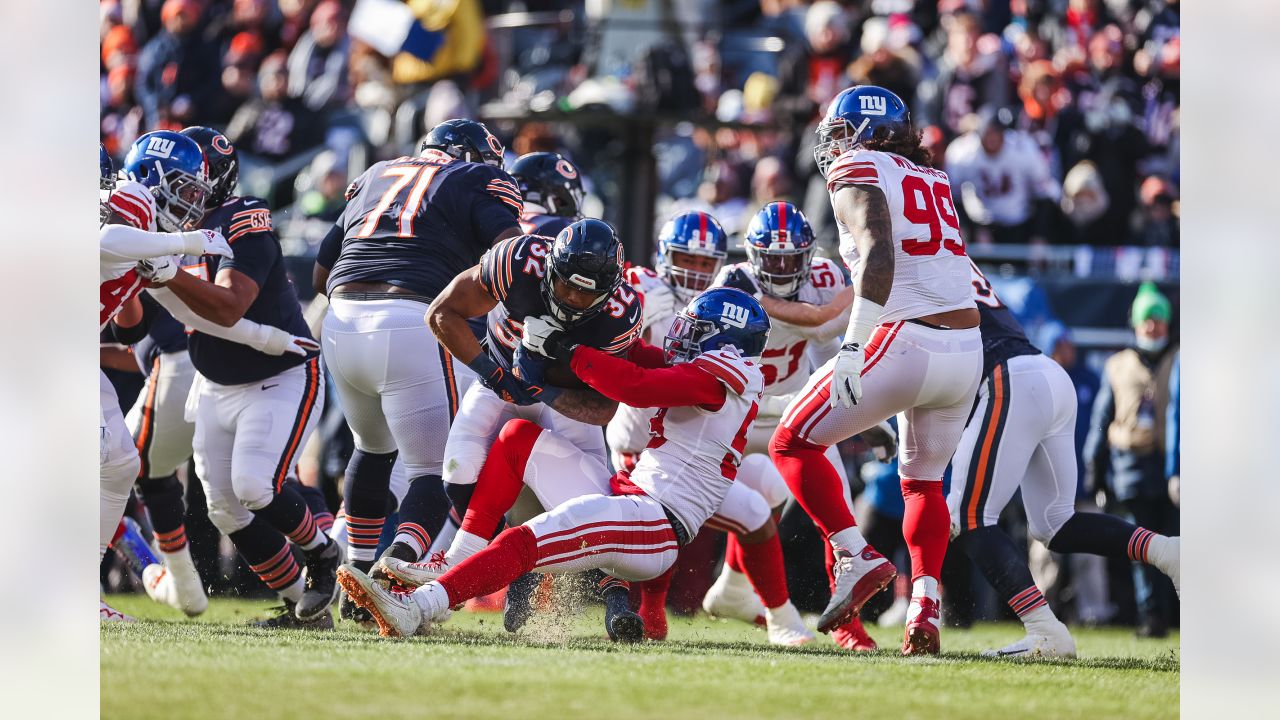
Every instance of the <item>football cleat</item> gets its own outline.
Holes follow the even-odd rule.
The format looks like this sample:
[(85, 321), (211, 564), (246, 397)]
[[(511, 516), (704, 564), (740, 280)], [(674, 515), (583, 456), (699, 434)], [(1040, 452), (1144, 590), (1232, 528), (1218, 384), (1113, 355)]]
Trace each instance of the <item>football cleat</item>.
[(806, 626), (798, 611), (792, 603), (789, 601), (777, 608), (766, 610), (766, 623), (768, 635), (768, 639), (771, 644), (786, 646), (800, 646), (811, 642), (816, 638)]
[(605, 627), (609, 637), (613, 642), (634, 643), (639, 642), (645, 638), (645, 628), (643, 620), (638, 614), (632, 611), (626, 603), (627, 599), (626, 593), (618, 593), (622, 596), (620, 601), (610, 601), (611, 597), (606, 599)]
[(504, 628), (509, 632), (514, 633), (521, 629), (531, 616), (533, 611), (532, 600), (534, 593), (540, 585), (544, 576), (538, 573), (525, 573), (512, 582), (508, 587), (503, 608), (503, 620)]
[(339, 589), (335, 580), (336, 571), (345, 559), (341, 547), (335, 542), (329, 541), (326, 546), (306, 553), (305, 584), (304, 593), (295, 610), (299, 620), (307, 622), (317, 619), (337, 600)]
[(897, 576), (897, 572), (892, 563), (868, 544), (858, 556), (842, 548), (835, 551), (833, 571), (835, 578), (830, 602), (820, 618), (817, 628), (820, 632), (829, 632), (853, 618), (867, 601), (892, 583)]
[(296, 603), (284, 599), (283, 604), (270, 609), (274, 614), (266, 619), (251, 623), (251, 626), (266, 629), (294, 629), (320, 631), (332, 631), (334, 627), (332, 615), (327, 608), (317, 617), (309, 621), (301, 621), (296, 616)]
[(376, 629), (376, 625), (371, 614), (366, 610), (356, 605), (345, 591), (341, 591), (339, 597), (339, 617), (356, 623), (363, 628), (367, 630), (372, 630)]
[(1076, 658), (1076, 645), (1064, 624), (1059, 632), (1048, 634), (1028, 634), (1020, 640), (1002, 648), (985, 651), (981, 654), (985, 657), (1006, 657), (1022, 659)]
[(411, 637), (428, 626), (421, 609), (410, 593), (385, 588), (377, 581), (349, 565), (343, 565), (337, 573), (337, 581), (356, 605), (369, 611), (377, 625), (382, 637)]
[(831, 633), (832, 638), (836, 645), (844, 649), (856, 652), (872, 652), (878, 649), (877, 643), (866, 631), (859, 618), (855, 617), (848, 622), (834, 629)]
[(190, 556), (189, 549), (185, 548), (175, 553), (163, 553), (164, 565), (156, 564), (144, 569), (142, 577), (145, 590), (152, 599), (180, 610), (190, 617), (198, 616), (207, 609), (208, 601), (201, 579)]
[(911, 606), (908, 612), (908, 621), (905, 629), (902, 650), (903, 655), (939, 654), (940, 650), (940, 613), (938, 601), (929, 597), (912, 597)]
[(105, 600), (100, 600), (100, 622), (121, 622), (130, 623), (137, 622), (136, 619), (121, 612), (116, 610), (107, 604)]
[(409, 562), (384, 554), (374, 567), (370, 574), (377, 579), (385, 578), (394, 580), (407, 588), (414, 589), (438, 579), (451, 568), (442, 551), (431, 554), (430, 559), (420, 562)]
[(762, 625), (766, 624), (766, 609), (750, 584), (742, 574), (729, 570), (721, 574), (709, 589), (703, 599), (702, 606), (705, 612), (712, 617), (733, 619), (752, 624)]

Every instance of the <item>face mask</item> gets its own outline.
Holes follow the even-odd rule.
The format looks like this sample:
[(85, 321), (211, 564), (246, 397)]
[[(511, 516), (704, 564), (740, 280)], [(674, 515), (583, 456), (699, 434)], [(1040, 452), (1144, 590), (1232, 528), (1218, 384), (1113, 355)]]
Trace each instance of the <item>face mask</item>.
[(1137, 337), (1136, 344), (1137, 349), (1150, 354), (1154, 354), (1163, 350), (1168, 344), (1169, 338), (1167, 336), (1160, 338), (1153, 338)]

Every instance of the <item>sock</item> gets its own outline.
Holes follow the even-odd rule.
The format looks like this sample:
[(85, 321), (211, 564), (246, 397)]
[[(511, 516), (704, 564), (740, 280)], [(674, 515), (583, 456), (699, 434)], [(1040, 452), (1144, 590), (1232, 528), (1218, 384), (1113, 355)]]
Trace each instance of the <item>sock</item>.
[(448, 606), (452, 607), (472, 598), (491, 593), (503, 588), (525, 573), (533, 570), (537, 555), (537, 543), (533, 533), (527, 526), (519, 526), (505, 531), (484, 550), (463, 561), (440, 577), (437, 581), (448, 593)]
[(352, 454), (344, 479), (344, 508), (347, 515), (348, 555), (353, 560), (363, 561), (376, 559), (376, 553), (386, 516), (392, 470), (398, 455), (396, 451), (384, 454), (372, 453), (356, 449)]
[(940, 597), (938, 580), (934, 577), (924, 576), (913, 580), (911, 594), (912, 598), (917, 598), (926, 597), (937, 601)]
[[(834, 533), (828, 537), (829, 544), (835, 549), (848, 551), (854, 555), (859, 555), (869, 544), (855, 525)], [(832, 557), (832, 564), (835, 558)]]
[(655, 640), (665, 640), (668, 634), (668, 625), (665, 605), (675, 570), (675, 563), (662, 574), (641, 584), (641, 599), (639, 613), (644, 623), (646, 637)]
[(451, 565), (456, 564), (482, 550), (489, 545), (489, 541), (484, 537), (477, 536), (461, 529), (456, 532), (446, 555), (446, 559)]
[(904, 502), (903, 534), (909, 549), (912, 567), (912, 580), (925, 576), (937, 579), (940, 575), (950, 533), (950, 517), (940, 480), (919, 480), (902, 478), (901, 483)]
[(1064, 554), (1086, 553), (1119, 558), (1128, 557), (1133, 560), (1130, 545), (1132, 540), (1140, 533), (1150, 532), (1131, 523), (1113, 515), (1089, 512), (1077, 512), (1068, 519), (1049, 541), (1048, 546), (1051, 551)]
[(736, 533), (726, 533), (725, 563), (725, 567), (739, 574), (745, 574), (742, 558), (742, 547), (740, 542)]
[(524, 477), (528, 459), (542, 431), (541, 427), (529, 421), (517, 419), (507, 422), (502, 428), (492, 446), (480, 471), (466, 507), (461, 529), (473, 535), (485, 538), (491, 537), (505, 515), (515, 503), (524, 485)]
[(445, 492), (452, 505), (451, 516), (460, 527), (475, 489), (475, 484), (467, 484), (445, 483)]
[(452, 606), (447, 592), (439, 582), (432, 581), (416, 589), (411, 596), (422, 611), (425, 618), (432, 619), (437, 617)]
[(997, 526), (986, 526), (967, 531), (956, 537), (955, 544), (968, 555), (1000, 597), (1024, 623), (1030, 632), (1033, 628), (1058, 622), (1035, 584), (1028, 567), (1025, 554), (1020, 551), (1005, 531)]
[(1146, 540), (1145, 561), (1171, 577), (1174, 571), (1172, 559), (1167, 555), (1167, 551), (1171, 544), (1172, 538), (1154, 533)]
[[(440, 532), (449, 514), (451, 507), (450, 497), (445, 492), (443, 480), (440, 475), (424, 475), (411, 478), (408, 490), (399, 508), (399, 523), (394, 542), (417, 550), (417, 556), (411, 559), (418, 560), (431, 547), (431, 538)], [(349, 506), (348, 512), (355, 512)]]
[(348, 557), (355, 561), (371, 561), (376, 560), (376, 554), (385, 519), (384, 517), (364, 518), (349, 514), (346, 517), (346, 523), (348, 542)]
[(742, 559), (746, 574), (765, 607), (771, 610), (789, 602), (789, 594), (780, 538), (776, 532), (761, 543), (741, 545)]
[(186, 509), (183, 497), (183, 488), (175, 473), (161, 478), (140, 478), (137, 482), (138, 496), (145, 506), (160, 550), (165, 553), (176, 553), (188, 546), (184, 521)]
[(262, 508), (255, 510), (255, 514), (265, 519), (268, 523), (306, 551), (322, 547), (329, 542), (328, 537), (319, 531), (310, 510), (297, 488), (285, 483), (268, 504)]
[(296, 480), (287, 480), (286, 483), (292, 485), (302, 497), (310, 511), (319, 531), (327, 534), (332, 527), (334, 516), (330, 511), (324, 493), (321, 489), (304, 484)]
[(824, 537), (828, 537), (857, 524), (844, 498), (843, 484), (838, 474), (825, 454), (825, 449), (794, 437), (790, 428), (781, 425), (776, 432), (770, 444), (770, 456), (799, 504), (813, 520)]
[(263, 518), (257, 515), (246, 527), (228, 534), (229, 538), (253, 571), (271, 589), (284, 598), (296, 603), (302, 596), (302, 585), (301, 570), (286, 539)]

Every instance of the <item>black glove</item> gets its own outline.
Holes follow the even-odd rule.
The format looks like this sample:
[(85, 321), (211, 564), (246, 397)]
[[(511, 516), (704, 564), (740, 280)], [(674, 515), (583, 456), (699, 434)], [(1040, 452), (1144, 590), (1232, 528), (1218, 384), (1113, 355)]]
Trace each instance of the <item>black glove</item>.
[(540, 401), (529, 392), (529, 386), (513, 374), (506, 371), (483, 351), (467, 365), (477, 374), (479, 382), (492, 391), (505, 401), (519, 405), (531, 405)]
[(751, 275), (742, 268), (735, 268), (727, 273), (723, 281), (723, 286), (739, 289), (756, 298), (760, 297), (761, 291), (757, 282)]
[(529, 395), (546, 404), (550, 405), (560, 394), (562, 390), (546, 384), (543, 379), (547, 364), (549, 359), (530, 350), (522, 344), (515, 348), (513, 359), (513, 371), (517, 379), (523, 383)]

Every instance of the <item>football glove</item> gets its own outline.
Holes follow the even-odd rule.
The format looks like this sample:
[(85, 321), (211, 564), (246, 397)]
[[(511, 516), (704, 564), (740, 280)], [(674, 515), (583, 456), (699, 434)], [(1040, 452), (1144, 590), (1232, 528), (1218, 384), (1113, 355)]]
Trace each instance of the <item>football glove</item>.
[(234, 254), (229, 244), (221, 234), (215, 231), (204, 229), (182, 233), (186, 254), (199, 256), (204, 255), (218, 255), (232, 258)]
[(739, 267), (729, 271), (722, 282), (723, 286), (728, 287), (732, 287), (743, 291), (757, 299), (761, 298), (761, 291), (759, 285), (753, 276), (744, 269)]
[(550, 359), (568, 360), (575, 346), (565, 342), (565, 332), (557, 322), (549, 316), (534, 317), (530, 316), (524, 320), (521, 345), (531, 351)]
[(528, 393), (542, 403), (549, 405), (561, 394), (562, 390), (548, 385), (544, 381), (544, 375), (548, 361), (545, 357), (534, 353), (521, 344), (516, 347), (513, 356), (513, 371), (518, 379), (523, 382)]
[(160, 256), (139, 261), (136, 266), (138, 274), (153, 285), (163, 285), (174, 278), (179, 268), (179, 262), (172, 256)]
[(320, 344), (308, 337), (296, 336), (284, 330), (270, 326), (264, 326), (268, 331), (267, 339), (262, 351), (267, 354), (278, 356), (288, 353), (299, 355), (305, 357), (310, 353), (320, 352)]
[(527, 384), (511, 373), (503, 369), (490, 357), (483, 351), (467, 365), (476, 373), (479, 382), (507, 402), (519, 405), (531, 405), (539, 401), (529, 393)]
[(862, 395), (860, 377), (864, 362), (864, 350), (857, 342), (848, 342), (843, 344), (836, 356), (831, 378), (830, 407), (834, 409), (839, 405), (850, 408), (857, 404)]

